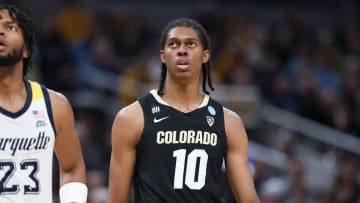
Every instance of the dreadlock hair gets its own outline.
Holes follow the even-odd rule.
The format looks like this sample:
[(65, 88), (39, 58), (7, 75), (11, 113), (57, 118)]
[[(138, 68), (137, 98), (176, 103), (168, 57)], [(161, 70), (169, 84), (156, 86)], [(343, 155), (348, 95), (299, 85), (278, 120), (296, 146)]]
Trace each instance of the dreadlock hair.
[(29, 70), (32, 66), (32, 57), (34, 53), (35, 49), (35, 42), (34, 25), (35, 25), (34, 21), (27, 16), (24, 12), (12, 5), (0, 5), (0, 10), (7, 10), (12, 20), (16, 22), (22, 31), (24, 40), (28, 54), (29, 54), (28, 58), (24, 58), (23, 61), (24, 65), (23, 66), (23, 77), (27, 74)]
[[(188, 27), (194, 29), (198, 36), (204, 50), (210, 50), (211, 48), (210, 40), (208, 35), (206, 31), (203, 26), (194, 20), (186, 18), (179, 18), (168, 23), (163, 30), (161, 34), (160, 43), (160, 49), (163, 50), (165, 46), (165, 44), (168, 34), (170, 30), (176, 27)], [(213, 92), (214, 90), (212, 83), (210, 71), (210, 60), (207, 62), (202, 64), (202, 73), (203, 79), (202, 88), (204, 93), (208, 95), (211, 93), (206, 89), (206, 84), (209, 84), (208, 85)], [(162, 63), (161, 68), (161, 78), (160, 83), (158, 88), (158, 92), (159, 96), (164, 94), (163, 90), (166, 78), (167, 68), (165, 63)]]

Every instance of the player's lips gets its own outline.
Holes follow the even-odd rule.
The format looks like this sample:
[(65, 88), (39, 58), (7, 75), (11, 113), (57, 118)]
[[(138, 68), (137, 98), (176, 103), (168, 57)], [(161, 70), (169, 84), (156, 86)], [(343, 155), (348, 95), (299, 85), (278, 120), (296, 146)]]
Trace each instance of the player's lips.
[(189, 67), (190, 63), (190, 61), (186, 58), (180, 58), (176, 60), (176, 66), (180, 68), (185, 68)]
[(6, 50), (6, 45), (1, 39), (0, 42), (0, 51), (4, 50), (5, 48)]

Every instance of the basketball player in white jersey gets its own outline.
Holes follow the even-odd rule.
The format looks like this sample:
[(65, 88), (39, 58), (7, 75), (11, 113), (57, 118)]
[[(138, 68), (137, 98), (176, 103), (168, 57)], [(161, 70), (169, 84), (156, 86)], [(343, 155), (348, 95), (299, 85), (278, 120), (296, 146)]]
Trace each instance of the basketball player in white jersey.
[(52, 182), (53, 152), (55, 152), (60, 168), (60, 189), (59, 194), (61, 203), (75, 202), (80, 203), (86, 202), (87, 194), (85, 167), (78, 137), (74, 128), (74, 117), (72, 109), (69, 103), (63, 95), (48, 89), (36, 82), (25, 80), (24, 76), (30, 67), (34, 48), (34, 41), (33, 22), (21, 11), (12, 5), (1, 5), (0, 10), (0, 203), (52, 203)]

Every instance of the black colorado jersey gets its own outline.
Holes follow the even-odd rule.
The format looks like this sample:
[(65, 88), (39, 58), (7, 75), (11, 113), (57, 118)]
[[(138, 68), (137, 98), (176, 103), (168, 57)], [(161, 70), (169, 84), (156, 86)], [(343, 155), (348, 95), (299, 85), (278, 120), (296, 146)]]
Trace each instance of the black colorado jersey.
[(225, 132), (223, 106), (208, 96), (205, 96), (204, 100), (200, 106), (192, 112), (186, 113), (181, 112), (170, 106), (157, 94), (156, 90), (152, 90), (139, 99), (144, 115), (144, 129), (137, 147), (136, 161), (134, 183), (134, 199), (136, 203), (161, 203), (165, 202), (172, 203), (216, 203), (221, 202), (222, 194), (221, 182), (223, 181), (223, 175), (221, 171), (222, 164), (226, 151), (226, 137)]

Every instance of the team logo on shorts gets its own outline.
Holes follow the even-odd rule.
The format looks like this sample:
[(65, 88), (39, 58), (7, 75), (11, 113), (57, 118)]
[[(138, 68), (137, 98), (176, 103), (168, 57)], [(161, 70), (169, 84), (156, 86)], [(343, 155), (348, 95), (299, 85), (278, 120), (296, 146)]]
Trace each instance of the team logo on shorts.
[(210, 116), (206, 116), (206, 119), (209, 126), (212, 127), (214, 123), (214, 117)]

